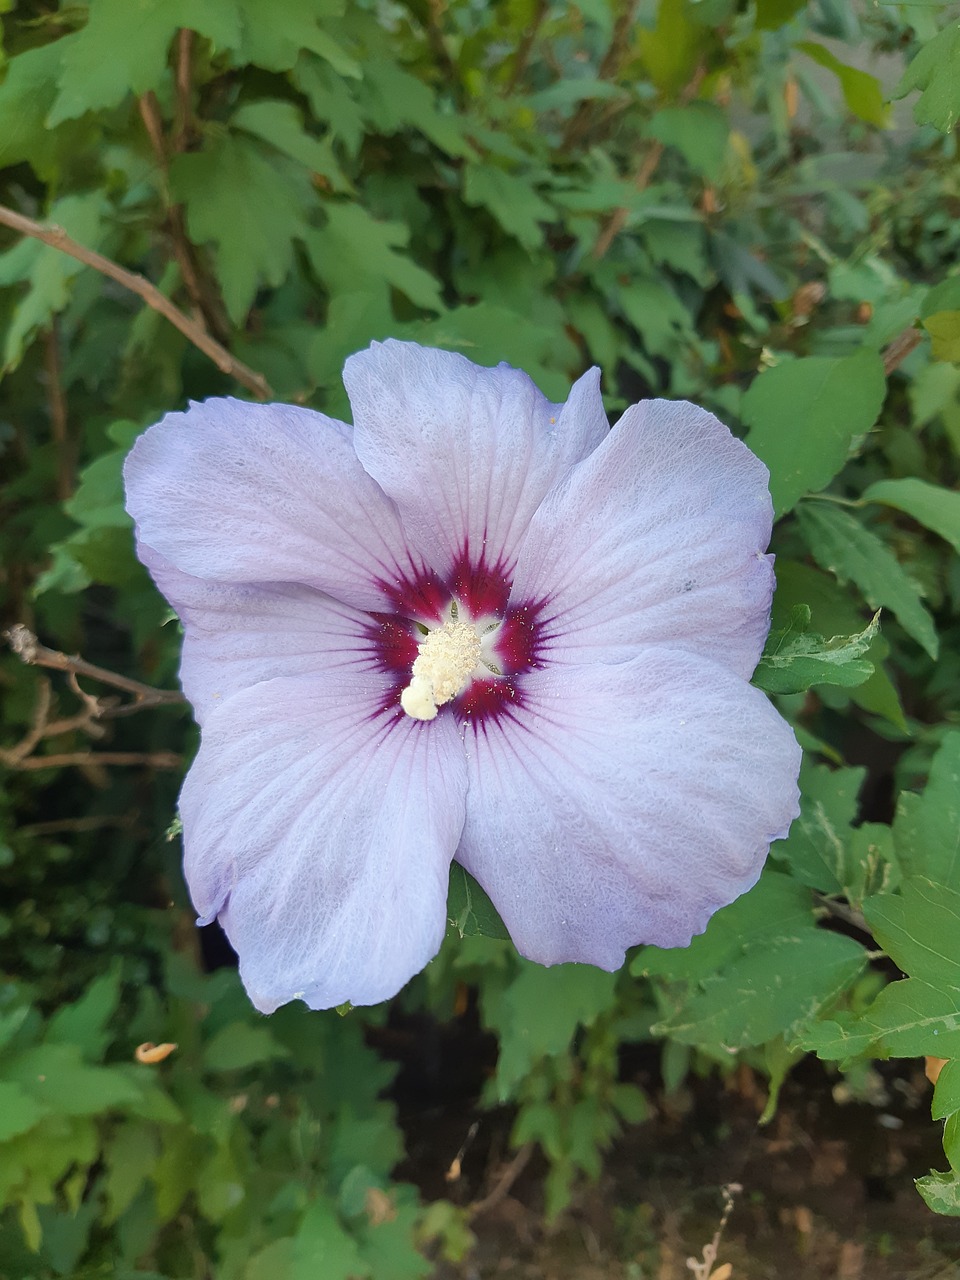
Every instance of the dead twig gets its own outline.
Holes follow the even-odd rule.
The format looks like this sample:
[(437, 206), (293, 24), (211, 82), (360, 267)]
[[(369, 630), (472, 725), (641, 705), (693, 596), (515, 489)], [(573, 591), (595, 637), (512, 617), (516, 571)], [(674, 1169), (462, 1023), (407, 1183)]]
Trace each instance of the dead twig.
[[(612, 81), (618, 75), (627, 55), (637, 10), (639, 6), (639, 0), (627, 0), (615, 21), (610, 44), (598, 68), (597, 79), (603, 81)], [(564, 132), (560, 146), (561, 151), (569, 152), (588, 131), (594, 118), (595, 108), (595, 99), (584, 99), (570, 119)]]
[[(151, 752), (95, 752), (90, 750), (28, 757), (11, 766), (21, 771), (34, 771), (49, 768), (111, 766), (144, 766), (163, 769), (177, 769), (182, 763), (181, 757), (175, 753), (166, 751)], [(0, 763), (7, 764), (6, 752), (0, 750)]]
[(882, 356), (885, 376), (889, 377), (923, 341), (924, 334), (920, 329), (912, 325), (906, 328), (891, 341), (885, 349)]
[(203, 330), (199, 323), (183, 313), (154, 285), (144, 277), (129, 271), (97, 252), (76, 242), (60, 226), (41, 223), (0, 204), (0, 223), (50, 246), (91, 267), (140, 297), (150, 307), (165, 318), (195, 346), (213, 361), (221, 371), (231, 376), (260, 400), (270, 400), (274, 394), (263, 375), (238, 360), (224, 347)]
[(504, 1200), (532, 1157), (536, 1145), (532, 1142), (528, 1142), (521, 1147), (505, 1169), (492, 1189), (485, 1197), (472, 1203), (468, 1208), (468, 1213), (471, 1220), (495, 1207)]
[(56, 493), (61, 502), (72, 495), (74, 485), (72, 447), (69, 437), (67, 404), (62, 382), (59, 343), (59, 325), (55, 316), (50, 328), (45, 331), (43, 341), (44, 364), (46, 377), (48, 406), (51, 426), (51, 435), (56, 448), (57, 464)]
[[(129, 711), (169, 705), (185, 705), (186, 699), (178, 690), (161, 690), (89, 662), (78, 655), (68, 655), (42, 645), (34, 634), (25, 626), (17, 624), (3, 634), (12, 651), (26, 664), (69, 673), (73, 689), (88, 705), (88, 711), (101, 719), (114, 718)], [(78, 688), (76, 676), (86, 676), (132, 696), (132, 701), (121, 705), (105, 704)]]

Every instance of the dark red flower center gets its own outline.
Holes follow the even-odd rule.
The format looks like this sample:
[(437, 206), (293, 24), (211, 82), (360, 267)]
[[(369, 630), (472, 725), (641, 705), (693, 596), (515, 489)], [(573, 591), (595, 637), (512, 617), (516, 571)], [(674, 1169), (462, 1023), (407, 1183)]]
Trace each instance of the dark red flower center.
[(483, 554), (476, 558), (464, 551), (445, 580), (429, 568), (380, 584), (391, 603), (389, 611), (372, 614), (366, 636), (377, 668), (397, 680), (388, 702), (401, 717), (400, 695), (411, 679), (411, 672), (427, 633), (446, 624), (452, 613), (462, 622), (475, 626), (484, 646), (483, 674), (472, 678), (450, 702), (439, 708), (439, 714), (452, 713), (466, 726), (479, 730), (486, 720), (512, 716), (523, 703), (523, 675), (543, 664), (546, 637), (543, 616), (543, 602), (511, 602), (511, 577), (503, 564), (490, 565)]

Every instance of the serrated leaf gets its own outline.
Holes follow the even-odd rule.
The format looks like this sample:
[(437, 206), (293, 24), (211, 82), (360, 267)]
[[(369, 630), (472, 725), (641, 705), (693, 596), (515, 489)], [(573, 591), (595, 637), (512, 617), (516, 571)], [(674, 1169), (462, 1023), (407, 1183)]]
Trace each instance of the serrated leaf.
[(115, 963), (109, 972), (98, 977), (77, 1000), (60, 1008), (51, 1019), (44, 1038), (47, 1043), (75, 1044), (91, 1059), (100, 1059), (111, 1037), (107, 1025), (117, 1009), (120, 993), (120, 965)]
[(307, 235), (304, 213), (310, 202), (309, 174), (297, 170), (298, 181), (280, 165), (273, 165), (257, 143), (242, 136), (222, 135), (207, 150), (177, 156), (170, 168), (171, 186), (177, 199), (184, 203), (191, 238), (199, 243), (212, 242), (216, 247), (218, 274), (228, 312), (236, 324), (242, 324), (261, 283), (276, 287), (283, 283), (293, 263), (293, 240)]
[(136, 1102), (141, 1098), (140, 1090), (125, 1072), (114, 1068), (91, 1066), (83, 1063), (78, 1046), (54, 1043), (41, 1045), (26, 1051), (5, 1065), (4, 1074), (9, 1081), (19, 1084), (41, 1105), (63, 1116), (88, 1116)]
[(951, 731), (945, 735), (941, 746), (934, 757), (927, 786), (921, 795), (906, 791), (901, 793), (893, 826), (893, 835), (898, 858), (906, 874), (923, 876), (960, 891), (960, 731)]
[(205, 1049), (203, 1058), (205, 1069), (215, 1072), (239, 1070), (279, 1058), (288, 1056), (288, 1050), (276, 1040), (266, 1027), (254, 1026), (239, 1022), (229, 1024), (216, 1034)]
[(882, 503), (904, 512), (947, 541), (960, 553), (960, 494), (945, 488), (914, 477), (882, 480), (869, 486), (861, 496), (864, 501)]
[(875, 937), (890, 957), (905, 973), (935, 985), (943, 985), (960, 990), (960, 893), (920, 877), (910, 877), (903, 882), (900, 893), (878, 895), (863, 901), (863, 912)]
[(359, 64), (322, 25), (324, 19), (336, 18), (343, 13), (343, 0), (271, 0), (267, 5), (261, 0), (235, 0), (241, 23), (241, 35), (234, 48), (237, 64), (252, 63), (267, 70), (286, 71), (293, 67), (303, 50), (308, 50), (324, 60), (341, 76), (358, 79), (362, 74)]
[(541, 224), (553, 221), (556, 217), (555, 210), (541, 198), (528, 178), (509, 173), (489, 163), (467, 165), (464, 172), (463, 187), (463, 199), (469, 205), (486, 207), (504, 230), (529, 250), (538, 250), (543, 243), (544, 233)]
[(908, 978), (887, 985), (863, 1015), (819, 1023), (804, 1038), (804, 1047), (815, 1051), (821, 1058), (844, 1059), (869, 1053), (877, 1057), (918, 1057), (929, 1055), (951, 1058), (960, 1056), (960, 991), (933, 986), (917, 978)]
[(850, 687), (861, 684), (874, 673), (874, 665), (862, 656), (868, 649), (879, 632), (879, 612), (862, 631), (854, 635), (825, 638), (809, 630), (811, 614), (808, 606), (795, 606), (788, 627), (771, 633), (751, 682), (768, 693), (802, 692), (816, 684), (832, 684)]
[(951, 132), (960, 118), (960, 23), (952, 22), (924, 45), (907, 68), (894, 93), (895, 98), (903, 97), (915, 90), (921, 90), (921, 96), (914, 108), (914, 119), (920, 124), (929, 123), (944, 133)]
[(845, 465), (854, 439), (872, 429), (885, 398), (886, 385), (882, 362), (876, 352), (863, 350), (849, 357), (813, 357), (783, 361), (757, 376), (743, 398), (742, 419), (751, 429), (747, 440), (752, 450), (765, 462), (771, 473), (770, 487), (777, 516), (789, 511), (805, 493), (821, 491)]
[(349, 191), (350, 185), (337, 162), (330, 139), (318, 139), (305, 132), (302, 115), (291, 102), (276, 100), (261, 100), (242, 105), (232, 117), (231, 126), (259, 138), (315, 173), (327, 178), (334, 190)]
[(886, 544), (847, 511), (820, 503), (807, 503), (796, 513), (801, 530), (813, 556), (822, 567), (835, 574), (840, 583), (853, 582), (873, 609), (890, 608), (906, 631), (935, 659), (938, 653), (939, 643), (933, 619), (922, 603), (919, 592)]
[(866, 964), (866, 954), (861, 946), (850, 938), (819, 930), (807, 935), (774, 939), (768, 946), (750, 951), (689, 1000), (678, 1013), (653, 1026), (652, 1031), (695, 1046), (714, 1045), (730, 1050), (766, 1042), (781, 1034), (789, 1040), (825, 1006), (835, 1000), (858, 976)]
[(450, 156), (474, 157), (477, 152), (465, 136), (466, 120), (463, 115), (441, 112), (432, 88), (392, 60), (374, 59), (364, 63), (363, 79), (357, 90), (367, 117), (377, 130), (388, 136), (407, 128), (416, 130)]
[(852, 864), (849, 846), (851, 825), (857, 815), (857, 798), (867, 772), (862, 768), (833, 770), (825, 766), (814, 766), (805, 762), (801, 771), (801, 790), (800, 815), (794, 822), (787, 837), (773, 846), (772, 854), (777, 860), (787, 863), (795, 876), (810, 887), (829, 893), (844, 893), (849, 881), (860, 877), (860, 867)]
[(335, 294), (355, 292), (366, 283), (386, 284), (399, 290), (416, 305), (426, 310), (442, 311), (439, 285), (435, 278), (399, 250), (407, 245), (409, 233), (403, 223), (379, 221), (357, 203), (327, 202), (324, 207), (327, 220), (325, 228), (310, 233), (305, 242), (316, 272)]
[(49, 1109), (29, 1093), (20, 1085), (11, 1081), (0, 1081), (0, 1142), (5, 1142), (31, 1130), (49, 1113)]
[(48, 129), (90, 111), (116, 106), (132, 93), (139, 95), (158, 87), (166, 72), (168, 51), (177, 30), (187, 27), (207, 37), (216, 48), (233, 47), (240, 39), (239, 20), (233, 3), (220, 0), (90, 0), (88, 22), (80, 31), (65, 36), (58, 43), (61, 57), (60, 90), (46, 121)]
[(484, 890), (459, 863), (451, 863), (447, 908), (447, 919), (462, 937), (478, 935), (509, 940), (509, 934), (493, 904)]

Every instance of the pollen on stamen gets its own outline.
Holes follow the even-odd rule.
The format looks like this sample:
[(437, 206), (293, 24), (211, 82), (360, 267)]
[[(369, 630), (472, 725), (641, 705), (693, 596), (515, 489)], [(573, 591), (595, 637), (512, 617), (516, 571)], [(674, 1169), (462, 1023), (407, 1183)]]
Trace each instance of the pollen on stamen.
[(450, 701), (466, 687), (482, 656), (481, 641), (474, 627), (458, 621), (451, 621), (429, 633), (419, 644), (418, 656), (412, 664), (410, 684), (401, 691), (400, 699), (402, 710), (413, 718), (421, 720), (431, 720), (436, 717), (439, 707)]

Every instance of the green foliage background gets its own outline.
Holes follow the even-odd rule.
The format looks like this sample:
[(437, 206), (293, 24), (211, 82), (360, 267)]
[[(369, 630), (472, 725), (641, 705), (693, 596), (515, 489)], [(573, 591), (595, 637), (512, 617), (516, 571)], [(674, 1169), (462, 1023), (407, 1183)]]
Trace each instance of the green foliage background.
[[(587, 364), (600, 364), (611, 413), (648, 394), (693, 398), (724, 417), (769, 465), (778, 516), (775, 628), (756, 678), (795, 725), (805, 750), (802, 815), (755, 887), (682, 952), (640, 948), (620, 975), (520, 961), (476, 885), (454, 872), (449, 944), (400, 1000), (441, 1020), (456, 1017), (467, 985), (501, 1050), (483, 1102), (515, 1107), (514, 1143), (537, 1142), (548, 1156), (547, 1213), (557, 1215), (623, 1125), (642, 1124), (649, 1102), (617, 1069), (623, 1043), (658, 1042), (668, 1089), (692, 1069), (728, 1072), (742, 1058), (770, 1077), (772, 1108), (786, 1071), (811, 1050), (856, 1080), (871, 1057), (948, 1058), (933, 1097), (949, 1167), (918, 1184), (933, 1210), (960, 1215), (960, 706), (960, 169), (960, 25), (955, 7), (771, 0), (498, 0), (93, 0), (83, 3), (3, 2), (0, 201), (142, 275), (283, 398), (347, 415), (339, 374), (344, 357), (376, 337), (401, 336), (524, 368), (557, 400)], [(1, 655), (0, 950), (0, 1275), (408, 1280), (431, 1271), (425, 1251), (457, 1260), (471, 1245), (465, 1213), (391, 1179), (403, 1148), (392, 1105), (380, 1097), (394, 1070), (371, 1046), (386, 1010), (317, 1014), (289, 1006), (266, 1021), (250, 1009), (231, 967), (205, 973), (170, 830), (179, 779), (196, 742), (187, 714), (169, 707), (104, 721), (94, 742), (79, 723), (76, 689)], [(188, 398), (250, 393), (130, 291), (43, 242), (6, 231), (0, 244), (0, 604), (5, 625), (25, 622), (48, 644), (139, 680), (174, 685), (178, 631), (134, 556), (120, 489), (121, 459), (139, 431)], [(177, 1052), (152, 1066), (133, 1061), (140, 1042), (177, 1042)]]

